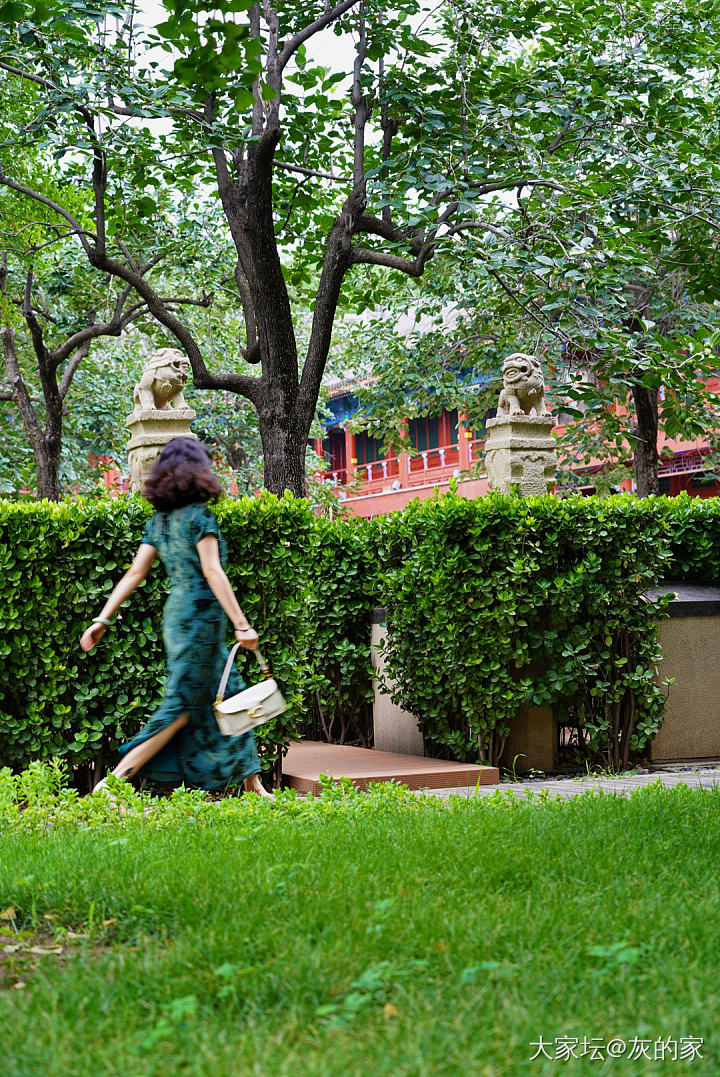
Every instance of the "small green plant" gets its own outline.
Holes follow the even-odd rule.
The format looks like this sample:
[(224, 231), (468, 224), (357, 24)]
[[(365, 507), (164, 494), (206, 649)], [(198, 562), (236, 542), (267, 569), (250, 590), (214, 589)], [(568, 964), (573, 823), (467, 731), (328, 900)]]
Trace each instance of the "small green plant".
[(517, 760), (521, 757), (525, 757), (525, 753), (517, 753), (513, 758), (512, 765), (510, 771), (508, 772), (511, 776), (512, 781), (518, 781), (516, 770)]
[(390, 1006), (396, 1013), (397, 1009), (390, 1000), (395, 997), (398, 990), (428, 964), (423, 961), (413, 961), (407, 966), (400, 966), (390, 961), (383, 961), (369, 967), (351, 983), (346, 993), (337, 1001), (320, 1005), (316, 1010), (316, 1016), (322, 1019), (331, 1026), (349, 1026), (371, 1009), (382, 1010), (383, 1006)]

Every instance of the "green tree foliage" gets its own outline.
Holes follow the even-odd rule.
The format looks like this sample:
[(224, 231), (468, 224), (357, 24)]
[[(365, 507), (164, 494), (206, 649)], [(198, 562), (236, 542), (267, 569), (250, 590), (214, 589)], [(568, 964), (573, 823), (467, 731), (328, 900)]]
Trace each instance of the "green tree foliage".
[[(0, 400), (12, 406), (3, 408), (3, 422), (10, 435), (9, 468), (2, 473), (2, 487), (7, 490), (26, 485), (37, 490), (40, 497), (58, 500), (63, 477), (62, 473), (63, 430), (78, 369), (87, 359), (93, 344), (101, 338), (119, 336), (130, 324), (145, 313), (142, 303), (131, 303), (132, 293), (128, 287), (113, 287), (113, 279), (92, 271), (71, 240), (59, 235), (48, 241), (41, 222), (24, 221), (7, 213), (3, 223), (15, 230), (0, 237), (0, 296), (5, 388), (0, 389)], [(19, 437), (21, 427), (25, 445), (32, 449), (35, 476), (28, 473), (27, 456)], [(102, 391), (95, 399), (98, 425), (105, 407)]]
[[(408, 341), (387, 334), (385, 348), (378, 347), (377, 379), (364, 394), (369, 429), (392, 441), (404, 409), (466, 405), (478, 426), (488, 402), (486, 392), (467, 389), (468, 375), (496, 375), (502, 356), (514, 350), (543, 352), (558, 401), (579, 420), (568, 433), (568, 455), (574, 463), (633, 461), (638, 492), (656, 492), (659, 436), (694, 438), (718, 427), (718, 400), (704, 385), (719, 368), (714, 351), (720, 281), (718, 254), (720, 174), (717, 151), (719, 107), (717, 65), (720, 17), (715, 3), (698, 3), (682, 11), (662, 0), (634, 0), (624, 4), (579, 0), (544, 9), (532, 35), (528, 32), (537, 5), (530, 5), (521, 17), (479, 5), (465, 5), (467, 38), (484, 43), (486, 62), (468, 77), (485, 84), (483, 100), (470, 96), (484, 119), (486, 140), (495, 140), (499, 165), (515, 156), (519, 172), (551, 177), (556, 187), (517, 186), (514, 197), (495, 198), (486, 217), (442, 249), (421, 288), (410, 287), (406, 301), (435, 322)], [(517, 28), (511, 47), (498, 47), (500, 28), (512, 21)], [(463, 315), (456, 330), (448, 331), (446, 314), (451, 307)]]
[[(13, 453), (1, 478), (4, 490), (27, 488), (53, 500), (88, 473), (87, 453), (103, 454), (111, 447), (118, 462), (124, 454), (122, 438), (127, 412), (131, 410), (133, 381), (139, 373), (138, 359), (168, 342), (160, 326), (148, 319), (148, 305), (126, 284), (106, 272), (98, 272), (89, 263), (73, 231), (59, 226), (43, 204), (35, 204), (12, 189), (2, 188), (3, 226), (0, 236), (0, 287), (4, 368), (0, 401), (12, 406), (2, 408), (2, 421), (13, 441)], [(211, 349), (221, 349), (223, 337), (238, 328), (227, 316), (221, 293), (214, 305), (213, 319), (206, 313), (211, 300), (204, 291), (204, 277), (195, 253), (212, 229), (200, 212), (185, 214), (184, 233), (187, 264), (174, 280), (163, 265), (162, 250), (137, 269), (143, 279), (152, 279), (168, 309), (191, 306), (195, 313), (189, 316)], [(23, 158), (22, 169), (27, 183), (42, 183), (44, 192), (54, 193), (54, 181), (47, 175), (47, 145)], [(89, 354), (109, 338), (120, 338), (130, 326), (141, 327), (144, 335), (131, 337), (134, 347), (103, 348), (100, 357), (88, 367)], [(17, 439), (21, 428), (34, 456), (35, 474), (29, 473), (26, 448)], [(40, 92), (33, 88), (31, 105), (38, 108)], [(73, 209), (82, 212), (81, 192), (77, 192)], [(78, 458), (84, 442), (85, 460)], [(208, 260), (217, 266), (220, 257)], [(110, 363), (116, 355), (116, 370)]]
[[(332, 338), (336, 312), (346, 303), (355, 311), (379, 306), (397, 286), (398, 274), (419, 280), (434, 257), (469, 233), (477, 237), (476, 255), (489, 274), (509, 274), (515, 267), (483, 239), (506, 240), (497, 218), (499, 197), (515, 198), (522, 210), (510, 248), (523, 252), (527, 229), (548, 230), (550, 206), (557, 224), (572, 216), (577, 186), (575, 117), (584, 117), (583, 106), (610, 34), (611, 20), (597, 3), (575, 0), (548, 13), (533, 3), (520, 12), (501, 3), (426, 8), (414, 0), (389, 8), (377, 0), (346, 0), (336, 5), (254, 5), (228, 0), (206, 14), (197, 4), (167, 0), (167, 19), (151, 33), (139, 26), (132, 9), (105, 3), (90, 8), (80, 0), (60, 9), (53, 0), (14, 0), (1, 6), (3, 71), (8, 75), (7, 112), (12, 133), (5, 141), (0, 182), (54, 213), (77, 238), (91, 264), (133, 286), (152, 314), (188, 351), (197, 388), (220, 389), (245, 396), (258, 412), (265, 459), (265, 483), (273, 490), (303, 491), (304, 454)], [(186, 235), (171, 228), (172, 214), (205, 199), (213, 189), (222, 247), (232, 247), (235, 300), (244, 320), (243, 344), (217, 371), (187, 319), (169, 306), (141, 268), (160, 255), (184, 268)], [(28, 146), (41, 146), (57, 160), (58, 188), (51, 194), (19, 173), (15, 161)], [(345, 63), (342, 49), (327, 67), (312, 60), (315, 37), (352, 41), (354, 57)], [(30, 122), (13, 123), (15, 99), (32, 91), (40, 96)], [(308, 344), (299, 347), (297, 310), (312, 310)], [(653, 18), (662, 4), (637, 0), (631, 12)], [(615, 101), (613, 134), (624, 129), (624, 101)], [(616, 92), (610, 79), (594, 96), (605, 106)], [(603, 126), (593, 112), (587, 120), (592, 131)], [(585, 30), (598, 16), (598, 38)], [(593, 158), (596, 172), (604, 159), (602, 147)], [(167, 50), (167, 69), (157, 50), (157, 42)]]

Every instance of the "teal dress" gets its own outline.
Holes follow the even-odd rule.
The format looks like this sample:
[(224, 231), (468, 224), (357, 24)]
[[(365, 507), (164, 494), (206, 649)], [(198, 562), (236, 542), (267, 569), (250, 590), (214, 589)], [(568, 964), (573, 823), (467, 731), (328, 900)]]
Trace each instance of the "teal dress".
[[(142, 540), (156, 549), (167, 570), (171, 587), (163, 617), (163, 638), (166, 651), (168, 675), (161, 705), (132, 740), (119, 749), (122, 755), (161, 731), (185, 712), (189, 714), (188, 724), (138, 772), (141, 776), (162, 782), (184, 782), (187, 786), (213, 790), (240, 783), (243, 779), (261, 770), (253, 732), (227, 738), (219, 731), (213, 709), (213, 703), (228, 654), (224, 641), (227, 625), (226, 614), (204, 578), (196, 545), (204, 536), (217, 536), (223, 566), (226, 559), (226, 545), (213, 514), (204, 503), (194, 503), (166, 513), (157, 511), (148, 522)], [(242, 690), (245, 685), (233, 668), (226, 692), (226, 697)]]

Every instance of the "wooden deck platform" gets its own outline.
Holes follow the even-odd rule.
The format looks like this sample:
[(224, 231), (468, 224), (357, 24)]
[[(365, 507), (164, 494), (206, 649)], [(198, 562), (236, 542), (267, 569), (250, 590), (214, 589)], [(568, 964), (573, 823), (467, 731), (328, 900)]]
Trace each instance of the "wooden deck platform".
[(417, 756), (310, 741), (292, 742), (283, 761), (283, 784), (299, 791), (316, 794), (320, 792), (319, 774), (327, 774), (335, 778), (350, 777), (358, 789), (363, 790), (372, 782), (395, 780), (407, 785), (412, 789), (465, 787), (479, 785), (499, 784), (499, 772), (497, 767), (457, 763)]

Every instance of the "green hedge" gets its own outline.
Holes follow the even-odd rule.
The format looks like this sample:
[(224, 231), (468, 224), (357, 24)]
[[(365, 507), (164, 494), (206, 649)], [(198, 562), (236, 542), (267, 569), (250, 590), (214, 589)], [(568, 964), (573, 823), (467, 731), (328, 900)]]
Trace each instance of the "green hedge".
[[(646, 744), (661, 722), (664, 694), (653, 678), (657, 652), (655, 625), (663, 604), (641, 601), (641, 593), (662, 578), (714, 581), (720, 577), (720, 501), (692, 499), (515, 498), (492, 495), (474, 502), (448, 495), (372, 521), (330, 521), (315, 517), (306, 501), (267, 496), (221, 502), (215, 510), (229, 544), (229, 575), (290, 702), (288, 713), (264, 728), (260, 738), (264, 765), (276, 770), (284, 743), (298, 734), (371, 744), (369, 630), (372, 607), (386, 606), (389, 628), (388, 665), (397, 682), (397, 701), (417, 714), (427, 741), (438, 753), (457, 758), (498, 760), (512, 718), (524, 700), (547, 704), (576, 723), (588, 739), (588, 753), (617, 766)], [(157, 568), (124, 608), (120, 625), (88, 656), (78, 649), (79, 635), (131, 559), (150, 509), (140, 498), (62, 503), (0, 501), (0, 764), (17, 768), (59, 754), (75, 765), (113, 759), (117, 744), (130, 737), (161, 697), (164, 674), (160, 621), (167, 583)]]
[(668, 579), (689, 582), (711, 582), (720, 581), (720, 498), (692, 498), (686, 494), (671, 499), (658, 499), (667, 521), (668, 529), (669, 559), (666, 572)]
[(378, 547), (389, 566), (382, 578), (388, 628), (387, 669), (397, 685), (395, 700), (416, 715), (426, 739), (441, 755), (498, 762), (513, 718), (525, 702), (552, 706), (556, 718), (572, 718), (588, 735), (588, 751), (614, 767), (626, 765), (631, 751), (640, 751), (662, 721), (664, 694), (652, 675), (658, 656), (655, 624), (666, 602), (642, 601), (641, 595), (663, 576), (668, 558), (666, 506), (658, 499), (519, 498), (495, 495), (472, 502), (455, 497), (416, 503), (398, 520), (378, 524)]
[[(120, 622), (93, 653), (83, 655), (78, 646), (79, 637), (134, 554), (150, 508), (138, 498), (120, 498), (114, 501), (79, 501), (61, 504), (0, 502), (0, 762), (19, 768), (31, 760), (66, 754), (76, 764), (96, 759), (98, 752), (110, 753), (133, 733), (162, 696), (164, 660), (160, 625), (167, 586), (162, 567), (156, 568), (122, 610)], [(313, 628), (307, 614), (313, 551), (317, 543), (316, 522), (307, 502), (267, 497), (220, 504), (216, 512), (229, 543), (229, 574), (247, 614), (262, 634), (262, 644), (285, 691), (289, 707), (287, 714), (263, 727), (260, 737), (264, 764), (269, 768), (277, 763), (283, 742), (298, 732), (313, 668), (308, 660)], [(258, 677), (252, 662), (245, 669), (249, 681)]]

